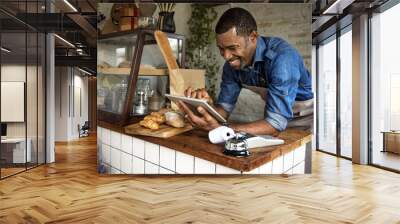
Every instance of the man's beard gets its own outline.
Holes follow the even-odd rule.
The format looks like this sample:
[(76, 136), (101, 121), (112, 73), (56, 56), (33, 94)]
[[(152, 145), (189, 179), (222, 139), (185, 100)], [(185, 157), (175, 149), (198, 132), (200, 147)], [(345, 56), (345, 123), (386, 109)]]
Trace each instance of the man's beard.
[(243, 60), (241, 59), (243, 58), (235, 57), (234, 59), (228, 60), (228, 63), (230, 63), (230, 62), (235, 60), (239, 60), (240, 64), (239, 69), (236, 70), (244, 70), (247, 66)]

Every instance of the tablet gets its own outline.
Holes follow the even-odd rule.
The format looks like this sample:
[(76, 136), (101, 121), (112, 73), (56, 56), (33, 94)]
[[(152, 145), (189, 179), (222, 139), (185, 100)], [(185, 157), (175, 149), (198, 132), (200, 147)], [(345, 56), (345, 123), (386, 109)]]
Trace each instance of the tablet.
[(186, 103), (196, 108), (190, 108), (196, 112), (197, 112), (197, 109), (195, 109), (199, 106), (201, 106), (205, 109), (217, 120), (222, 123), (226, 123), (226, 119), (217, 112), (213, 107), (208, 104), (206, 100), (202, 99), (198, 99), (181, 96), (176, 96), (168, 94), (165, 94), (165, 96), (176, 103), (179, 101), (185, 102)]

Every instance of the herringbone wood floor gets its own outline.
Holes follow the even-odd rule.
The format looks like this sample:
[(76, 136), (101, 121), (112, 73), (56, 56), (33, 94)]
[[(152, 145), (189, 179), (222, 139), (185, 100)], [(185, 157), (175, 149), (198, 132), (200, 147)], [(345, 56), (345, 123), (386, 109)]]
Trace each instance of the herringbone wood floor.
[(7, 179), (0, 181), (0, 223), (172, 223), (374, 223), (400, 223), (400, 175), (366, 166), (353, 165), (348, 161), (317, 152), (313, 154), (313, 175), (248, 177), (144, 177), (122, 176), (99, 176), (96, 171), (96, 139), (92, 137), (80, 141), (57, 145), (56, 156), (57, 160), (55, 164), (40, 167)]

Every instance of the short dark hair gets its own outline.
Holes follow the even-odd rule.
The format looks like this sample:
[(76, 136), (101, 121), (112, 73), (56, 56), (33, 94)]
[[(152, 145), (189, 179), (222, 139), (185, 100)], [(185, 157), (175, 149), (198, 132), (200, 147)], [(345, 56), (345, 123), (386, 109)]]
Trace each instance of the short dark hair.
[(215, 32), (218, 34), (221, 34), (226, 32), (232, 28), (235, 27), (237, 32), (237, 35), (244, 36), (248, 36), (250, 35), (252, 31), (257, 31), (257, 25), (255, 20), (253, 16), (246, 10), (242, 8), (231, 8), (226, 11), (223, 14), (219, 19), (215, 28)]

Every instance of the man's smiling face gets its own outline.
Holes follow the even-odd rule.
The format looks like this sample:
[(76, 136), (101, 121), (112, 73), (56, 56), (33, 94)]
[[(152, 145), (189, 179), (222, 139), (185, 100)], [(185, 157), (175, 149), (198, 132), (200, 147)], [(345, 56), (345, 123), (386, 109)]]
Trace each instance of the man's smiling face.
[(236, 28), (234, 27), (225, 32), (216, 36), (217, 45), (219, 49), (221, 55), (230, 65), (233, 69), (238, 70), (243, 68), (246, 66), (251, 65), (255, 53), (256, 45), (257, 34), (254, 32), (247, 37), (237, 35)]

